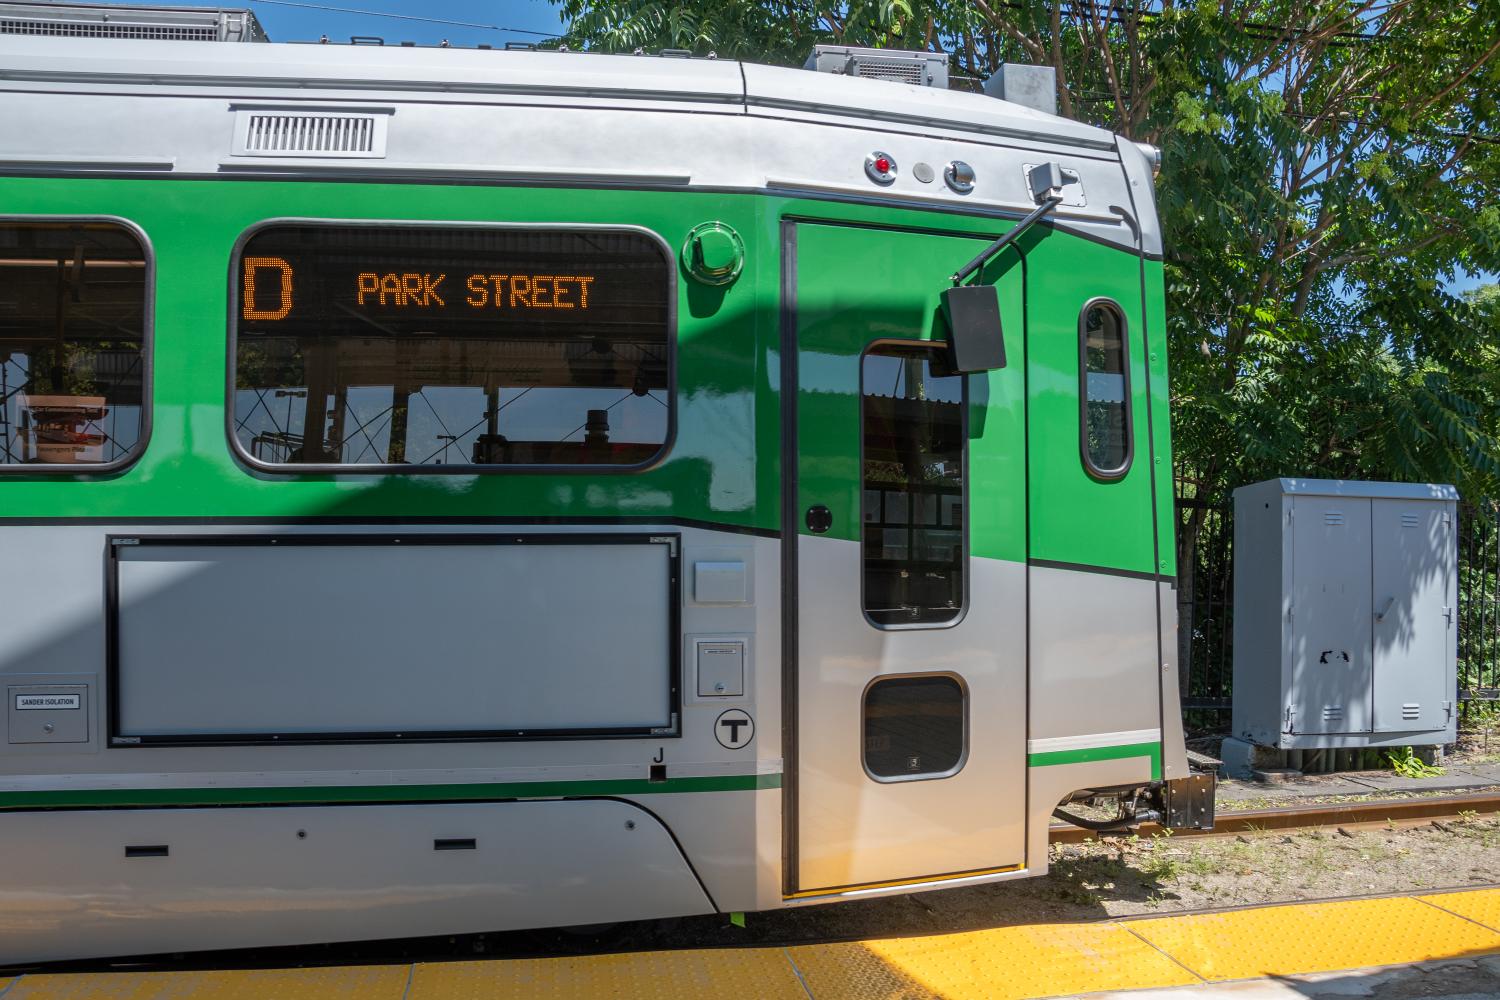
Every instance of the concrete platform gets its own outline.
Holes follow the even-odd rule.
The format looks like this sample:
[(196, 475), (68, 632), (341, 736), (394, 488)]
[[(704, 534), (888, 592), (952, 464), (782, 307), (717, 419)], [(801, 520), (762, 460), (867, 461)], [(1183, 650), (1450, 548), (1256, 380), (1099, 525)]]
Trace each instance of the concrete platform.
[[(1022, 925), (959, 934), (792, 946), (665, 951), (564, 958), (401, 964), (308, 969), (30, 974), (0, 984), (0, 1000), (507, 1000), (514, 998), (661, 998), (721, 996), (774, 1000), (995, 1000), (1170, 990), (1174, 998), (1190, 995), (1256, 1000), (1284, 997), (1493, 996), (1500, 981), (1500, 888), (1296, 904), (1086, 923)], [(1440, 993), (1434, 973), (1447, 975), (1453, 989)], [(1414, 990), (1401, 976), (1427, 976)]]

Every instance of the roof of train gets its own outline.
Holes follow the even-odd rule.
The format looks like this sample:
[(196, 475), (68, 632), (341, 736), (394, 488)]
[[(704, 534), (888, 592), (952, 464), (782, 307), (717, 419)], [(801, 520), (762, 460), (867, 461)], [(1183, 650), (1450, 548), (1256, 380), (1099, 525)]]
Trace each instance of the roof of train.
[(890, 125), (936, 126), (970, 135), (1049, 142), (1113, 151), (1115, 137), (1105, 130), (984, 95), (722, 59), (371, 45), (272, 43), (265, 44), (0, 36), (0, 80), (40, 83), (66, 81), (178, 88), (295, 88), (352, 95), (388, 94), (539, 98), (593, 105), (608, 101), (709, 107), (720, 112), (749, 114), (808, 113)]
[[(1013, 218), (1034, 208), (1028, 173), (1035, 164), (1058, 161), (1072, 180), (1050, 223), (1102, 242), (1159, 257), (1162, 248), (1151, 187), (1151, 151), (1102, 129), (980, 94), (721, 59), (404, 46), (135, 40), (0, 35), (0, 84), (12, 127), (0, 131), (0, 165), (6, 172), (167, 174), (177, 177), (319, 176), (462, 177), (495, 181), (766, 190), (911, 204)], [(244, 148), (248, 115), (261, 114), (357, 114), (380, 120), (390, 145), (367, 158), (331, 159), (306, 150), (286, 156)], [(961, 160), (980, 178), (971, 190), (956, 190), (933, 175)], [(866, 176), (866, 162), (878, 150), (901, 165), (900, 176), (882, 183)]]

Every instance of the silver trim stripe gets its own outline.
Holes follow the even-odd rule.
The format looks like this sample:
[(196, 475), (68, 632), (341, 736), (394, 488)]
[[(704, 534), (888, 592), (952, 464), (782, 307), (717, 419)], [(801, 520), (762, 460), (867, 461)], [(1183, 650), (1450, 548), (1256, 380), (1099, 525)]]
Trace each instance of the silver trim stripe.
[(1028, 754), (1093, 749), (1156, 742), (1161, 742), (1161, 729), (1144, 729), (1139, 730), (1028, 740)]

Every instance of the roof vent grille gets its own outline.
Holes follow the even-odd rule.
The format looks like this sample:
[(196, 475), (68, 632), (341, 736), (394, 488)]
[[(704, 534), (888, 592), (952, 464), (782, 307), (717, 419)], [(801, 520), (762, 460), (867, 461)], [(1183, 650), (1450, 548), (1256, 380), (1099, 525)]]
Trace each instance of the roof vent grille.
[(76, 23), (15, 18), (0, 19), (0, 34), (10, 34), (61, 37), (82, 37), (128, 39), (201, 41), (219, 41), (218, 32), (213, 26), (181, 26), (134, 24)]
[(276, 111), (251, 111), (239, 110), (237, 114), (234, 154), (240, 156), (359, 158), (383, 158), (386, 154), (388, 115)]
[(945, 89), (949, 82), (947, 55), (943, 53), (826, 45), (817, 45), (803, 68), (821, 72)]
[(0, 34), (77, 38), (219, 42), (263, 42), (269, 40), (255, 16), (250, 10), (223, 10), (98, 4), (6, 3), (0, 21)]
[(868, 78), (874, 78), (919, 85), (925, 82), (925, 67), (917, 61), (868, 58), (856, 62), (857, 75)]

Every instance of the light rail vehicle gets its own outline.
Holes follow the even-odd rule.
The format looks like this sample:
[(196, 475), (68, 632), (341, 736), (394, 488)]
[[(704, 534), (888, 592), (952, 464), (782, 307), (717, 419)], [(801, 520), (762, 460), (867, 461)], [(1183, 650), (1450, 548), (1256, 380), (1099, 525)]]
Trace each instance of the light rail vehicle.
[(947, 89), (945, 56), (822, 48), (803, 70), (708, 58), (353, 44), (269, 44), (248, 13), (0, 3), (0, 720), (0, 964), (390, 938), (752, 911), (1024, 878), (1047, 871), (1049, 819), (1067, 801), (1112, 794), (1129, 820), (1183, 821), (1203, 791), (1187, 764), (1179, 711), (1163, 269), (1151, 148), (1011, 99)]

